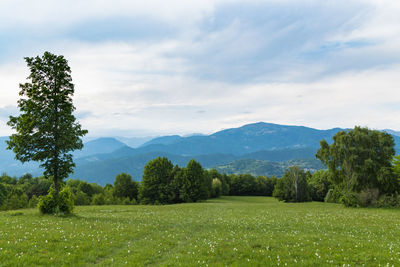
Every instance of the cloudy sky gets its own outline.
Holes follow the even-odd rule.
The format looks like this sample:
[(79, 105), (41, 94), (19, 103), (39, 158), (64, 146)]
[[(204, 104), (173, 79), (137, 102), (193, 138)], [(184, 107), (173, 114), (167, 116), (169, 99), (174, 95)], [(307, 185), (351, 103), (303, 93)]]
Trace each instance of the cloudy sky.
[(400, 130), (400, 1), (387, 0), (341, 1), (232, 0), (138, 1), (69, 0), (63, 1), (41, 0), (30, 1), (14, 0), (0, 0), (0, 136), (12, 133), (6, 123), (10, 114), (17, 114), (18, 84), (25, 81), (28, 71), (23, 57), (41, 55), (45, 51), (64, 55), (69, 62), (75, 87), (74, 102), (78, 119), (92, 136), (138, 136), (170, 134), (209, 133), (219, 130), (259, 121), (322, 128), (365, 126), (372, 128)]

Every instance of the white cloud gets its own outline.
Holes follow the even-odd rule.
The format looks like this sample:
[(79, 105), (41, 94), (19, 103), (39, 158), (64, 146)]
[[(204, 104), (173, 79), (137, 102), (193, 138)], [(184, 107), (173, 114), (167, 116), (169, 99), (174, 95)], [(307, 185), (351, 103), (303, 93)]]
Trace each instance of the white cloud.
[[(18, 51), (7, 56), (7, 61), (0, 65), (0, 109), (15, 104), (18, 98), (18, 85), (28, 74), (20, 54), (37, 55), (47, 50), (64, 55), (69, 60), (76, 89), (74, 100), (83, 125), (94, 135), (143, 135), (208, 132), (258, 121), (305, 125), (319, 128), (363, 126), (399, 129), (400, 121), (400, 78), (398, 74), (400, 70), (400, 6), (394, 1), (327, 1), (323, 3), (316, 1), (291, 2), (287, 1), (225, 1), (62, 1), (42, 1), (33, 2), (11, 1), (0, 1), (0, 33), (39, 33), (36, 38), (29, 39), (28, 45), (20, 41)], [(72, 38), (64, 33), (84, 22), (123, 16), (153, 18), (175, 26), (175, 32), (156, 41), (149, 39), (109, 38), (99, 41)], [(9, 134), (9, 128), (1, 121), (0, 135)]]

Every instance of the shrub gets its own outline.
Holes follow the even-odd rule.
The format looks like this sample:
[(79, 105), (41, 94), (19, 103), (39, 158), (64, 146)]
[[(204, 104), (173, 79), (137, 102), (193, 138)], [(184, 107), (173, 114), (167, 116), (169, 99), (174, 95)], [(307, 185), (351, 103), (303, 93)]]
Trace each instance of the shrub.
[(8, 190), (8, 195), (4, 195), (6, 196), (6, 199), (2, 201), (4, 202), (2, 207), (1, 208), (5, 210), (13, 210), (17, 209), (26, 208), (28, 205), (28, 197), (21, 188), (16, 186), (4, 185), (6, 189), (7, 192)]
[(358, 197), (356, 193), (352, 192), (348, 192), (344, 194), (343, 195), (340, 199), (340, 203), (344, 204), (347, 207), (358, 207), (360, 206), (360, 202)]
[(28, 198), (26, 194), (24, 193), (20, 195), (16, 194), (11, 194), (6, 201), (3, 206), (5, 210), (13, 210), (17, 209), (26, 208), (28, 205)]
[(336, 188), (332, 189), (329, 189), (324, 199), (324, 202), (331, 203), (341, 203), (340, 198), (341, 200), (342, 195), (341, 191)]
[(383, 195), (379, 198), (377, 202), (374, 203), (376, 207), (393, 208), (400, 208), (400, 195), (394, 194), (392, 195)]
[(369, 188), (367, 189), (366, 189), (357, 194), (358, 201), (360, 205), (365, 207), (368, 206), (372, 205), (372, 204), (377, 202), (379, 197), (379, 189), (377, 188)]
[(103, 194), (94, 194), (92, 198), (92, 205), (104, 205), (105, 203), (105, 199)]
[(122, 204), (125, 205), (131, 205), (132, 204), (130, 199), (131, 198), (127, 197), (123, 199), (122, 200)]
[(77, 205), (90, 205), (91, 201), (91, 198), (85, 193), (81, 191), (78, 191), (74, 196), (74, 204)]
[(38, 205), (39, 209), (42, 214), (63, 214), (67, 215), (72, 213), (74, 205), (72, 194), (68, 187), (66, 185), (59, 193), (57, 198), (54, 188), (50, 188), (48, 195), (40, 197)]
[(0, 185), (0, 208), (7, 199), (7, 190), (6, 186), (4, 186), (1, 182)]
[(28, 206), (29, 208), (33, 208), (37, 207), (39, 200), (39, 198), (35, 195), (33, 195), (29, 201)]

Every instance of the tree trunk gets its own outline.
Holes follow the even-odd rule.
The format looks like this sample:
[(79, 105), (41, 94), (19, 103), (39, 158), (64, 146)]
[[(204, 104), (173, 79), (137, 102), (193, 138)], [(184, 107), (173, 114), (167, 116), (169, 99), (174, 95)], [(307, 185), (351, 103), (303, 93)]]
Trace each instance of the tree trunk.
[(53, 177), (54, 181), (55, 192), (56, 196), (58, 196), (59, 190), (58, 178), (55, 176)]

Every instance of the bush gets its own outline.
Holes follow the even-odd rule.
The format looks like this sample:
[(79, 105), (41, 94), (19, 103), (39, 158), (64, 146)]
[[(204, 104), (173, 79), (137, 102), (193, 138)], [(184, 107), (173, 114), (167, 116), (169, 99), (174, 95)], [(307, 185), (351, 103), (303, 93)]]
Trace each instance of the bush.
[(394, 195), (382, 195), (374, 205), (378, 207), (391, 208), (400, 208), (400, 195), (396, 194), (392, 194)]
[(104, 205), (105, 203), (105, 199), (103, 194), (94, 194), (92, 198), (92, 205)]
[(81, 191), (78, 191), (74, 196), (74, 204), (79, 206), (82, 205), (90, 205), (91, 201), (91, 198), (85, 193)]
[(331, 203), (341, 203), (340, 199), (342, 198), (342, 194), (341, 191), (335, 188), (336, 189), (329, 189), (324, 199), (324, 202)]
[(35, 195), (33, 195), (29, 201), (28, 206), (30, 208), (36, 208), (38, 204), (39, 200), (39, 198)]
[(38, 205), (39, 209), (42, 214), (63, 214), (67, 215), (72, 213), (74, 205), (72, 194), (68, 187), (66, 185), (59, 193), (57, 198), (55, 191), (51, 186), (48, 195), (40, 197)]
[(347, 207), (358, 207), (360, 206), (360, 202), (358, 197), (356, 193), (352, 192), (348, 192), (344, 194), (343, 195), (340, 199), (340, 202), (346, 206)]
[(357, 194), (358, 201), (360, 205), (364, 207), (369, 206), (377, 202), (379, 197), (379, 189), (377, 188), (368, 188), (370, 189), (366, 189)]
[(6, 189), (9, 193), (7, 197), (4, 201), (3, 205), (1, 208), (5, 210), (13, 210), (17, 209), (26, 208), (28, 205), (28, 197), (20, 187), (14, 186), (9, 186), (8, 184), (8, 189)]
[(1, 182), (0, 185), (0, 208), (7, 199), (7, 190), (6, 186), (4, 186)]
[(3, 208), (6, 210), (13, 210), (17, 209), (26, 208), (28, 205), (28, 198), (26, 194), (24, 193), (20, 195), (16, 194), (12, 194), (11, 197), (10, 195), (4, 204)]

